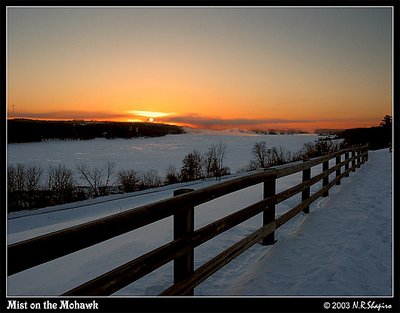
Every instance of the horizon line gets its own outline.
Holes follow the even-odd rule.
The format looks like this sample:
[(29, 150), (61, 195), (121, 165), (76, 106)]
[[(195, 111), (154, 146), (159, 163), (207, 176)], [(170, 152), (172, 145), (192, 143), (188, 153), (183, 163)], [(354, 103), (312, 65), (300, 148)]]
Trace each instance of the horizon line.
[(41, 121), (46, 122), (77, 122), (100, 123), (132, 123), (155, 124), (175, 126), (183, 128), (188, 128), (193, 130), (216, 131), (228, 131), (233, 130), (253, 132), (262, 131), (266, 131), (289, 132), (294, 131), (307, 133), (312, 134), (319, 130), (339, 131), (343, 131), (349, 129), (366, 128), (375, 127), (379, 127), (379, 125), (373, 126), (354, 127), (346, 128), (322, 127), (312, 128), (312, 131), (306, 130), (299, 128), (266, 127), (262, 128), (245, 128), (231, 127), (215, 129), (213, 128), (208, 128), (196, 127), (185, 125), (178, 125), (173, 123), (153, 121), (127, 121), (115, 120), (89, 119), (81, 118), (83, 119), (65, 118), (44, 118), (22, 117), (7, 117), (5, 121), (14, 120)]

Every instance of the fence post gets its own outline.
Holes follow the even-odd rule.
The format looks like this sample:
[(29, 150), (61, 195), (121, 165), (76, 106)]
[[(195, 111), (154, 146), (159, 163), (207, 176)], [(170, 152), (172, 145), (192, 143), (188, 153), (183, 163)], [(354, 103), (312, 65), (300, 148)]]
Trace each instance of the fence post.
[[(329, 167), (329, 160), (324, 162), (323, 163), (323, 172), (328, 171)], [(323, 187), (327, 186), (329, 183), (329, 175), (328, 175), (324, 178), (323, 179)], [(327, 191), (323, 193), (323, 197), (325, 197), (329, 196), (329, 190), (327, 190)]]
[(360, 168), (361, 166), (361, 152), (362, 154), (360, 147), (357, 151), (357, 168)]
[[(351, 163), (351, 171), (354, 172), (355, 172), (356, 164), (356, 159), (353, 159)], [(356, 157), (355, 156), (355, 150), (352, 150), (352, 158)]]
[[(311, 168), (309, 168), (302, 171), (302, 182), (304, 182), (310, 179), (311, 177)], [(307, 187), (302, 193), (302, 202), (306, 200), (310, 197), (310, 187)], [(309, 212), (309, 206), (308, 206), (303, 209), (304, 214), (305, 213), (308, 214)], [(303, 159), (303, 162), (307, 162), (309, 160), (307, 159)]]
[(362, 157), (363, 164), (367, 162), (367, 160), (368, 148), (364, 148), (362, 151), (363, 156)]
[[(188, 207), (185, 211), (174, 214), (173, 222), (173, 226), (174, 240), (184, 237), (194, 232), (194, 207)], [(186, 278), (191, 275), (194, 271), (194, 249), (191, 249), (190, 251), (179, 257), (174, 259), (174, 283), (178, 282)], [(174, 196), (178, 196), (182, 194), (194, 191), (194, 189), (179, 189), (174, 191)], [(185, 295), (194, 295), (194, 289), (192, 289)]]
[[(274, 177), (264, 182), (263, 187), (263, 198), (265, 199), (272, 196), (275, 196), (276, 192), (276, 177)], [(275, 202), (274, 202), (270, 204), (269, 204), (265, 210), (263, 212), (263, 226), (275, 221)], [(262, 240), (262, 245), (272, 245), (275, 243), (275, 239), (274, 232), (271, 233)]]
[[(345, 152), (345, 160), (348, 160), (349, 158), (349, 152)], [(346, 163), (345, 166), (345, 170), (346, 172), (349, 168), (349, 163)], [(344, 177), (349, 177), (349, 173), (348, 173), (344, 175), (346, 176)]]
[[(336, 165), (338, 165), (341, 161), (341, 155), (337, 156), (336, 157)], [(341, 167), (339, 167), (336, 171), (336, 177), (340, 176), (341, 172)], [(336, 185), (340, 185), (341, 184), (341, 180), (339, 179), (336, 183)]]

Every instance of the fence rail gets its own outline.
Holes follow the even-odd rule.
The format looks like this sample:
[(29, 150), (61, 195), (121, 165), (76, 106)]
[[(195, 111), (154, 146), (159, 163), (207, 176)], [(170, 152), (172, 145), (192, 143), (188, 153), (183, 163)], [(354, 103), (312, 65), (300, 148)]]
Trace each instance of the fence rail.
[[(174, 261), (174, 284), (159, 295), (193, 295), (195, 287), (219, 269), (253, 245), (259, 242), (266, 245), (273, 244), (275, 231), (300, 212), (308, 213), (310, 204), (320, 197), (328, 196), (330, 187), (340, 184), (341, 180), (359, 167), (368, 160), (368, 145), (363, 145), (342, 150), (321, 157), (299, 163), (268, 169), (262, 172), (235, 179), (198, 190), (187, 189), (175, 191), (174, 197), (136, 208), (117, 214), (9, 245), (8, 250), (8, 276), (88, 247), (170, 216), (174, 218), (174, 237), (172, 241), (102, 275), (66, 292), (63, 296), (110, 295), (169, 262)], [(248, 206), (198, 229), (194, 231), (194, 210), (196, 206), (228, 194), (263, 182), (263, 200)], [(194, 248), (260, 213), (263, 213), (263, 226), (194, 270)], [(302, 171), (302, 181), (298, 184), (276, 194), (276, 182), (279, 178)], [(277, 218), (275, 212), (275, 205), (301, 192), (302, 202)], [(311, 177), (311, 168), (322, 163), (322, 173)], [(310, 195), (310, 187), (322, 180), (322, 189)], [(329, 162), (332, 158), (337, 162), (329, 169)], [(329, 182), (329, 176), (334, 172), (336, 177)]]

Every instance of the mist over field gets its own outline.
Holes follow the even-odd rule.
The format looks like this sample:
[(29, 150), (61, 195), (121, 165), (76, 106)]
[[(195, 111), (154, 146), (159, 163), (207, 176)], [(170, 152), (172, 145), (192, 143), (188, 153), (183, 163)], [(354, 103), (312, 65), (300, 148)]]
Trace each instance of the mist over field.
[(20, 163), (28, 165), (38, 165), (45, 170), (50, 166), (64, 165), (75, 172), (77, 164), (86, 164), (92, 167), (101, 167), (107, 162), (115, 162), (115, 171), (127, 169), (142, 170), (157, 170), (162, 177), (170, 164), (180, 170), (184, 156), (195, 149), (202, 153), (206, 152), (210, 145), (221, 143), (226, 144), (226, 157), (224, 162), (225, 166), (229, 167), (232, 173), (243, 170), (248, 164), (251, 158), (251, 150), (255, 142), (265, 141), (268, 147), (282, 147), (287, 151), (296, 152), (302, 148), (303, 144), (317, 140), (318, 136), (314, 134), (288, 135), (267, 135), (248, 133), (244, 133), (237, 131), (194, 131), (189, 133), (177, 135), (169, 135), (161, 137), (125, 139), (99, 139), (76, 141), (56, 141), (52, 140), (43, 142), (16, 144), (8, 144), (7, 150), (8, 164), (11, 165)]

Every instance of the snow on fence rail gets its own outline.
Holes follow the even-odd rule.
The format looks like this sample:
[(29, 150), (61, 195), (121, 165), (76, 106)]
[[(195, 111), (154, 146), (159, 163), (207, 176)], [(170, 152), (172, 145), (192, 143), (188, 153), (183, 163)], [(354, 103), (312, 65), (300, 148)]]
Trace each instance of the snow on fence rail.
[[(329, 190), (334, 184), (339, 185), (342, 178), (348, 177), (350, 172), (355, 170), (368, 160), (368, 145), (363, 145), (342, 150), (311, 160), (305, 160), (301, 163), (277, 168), (269, 168), (262, 172), (235, 179), (198, 190), (186, 189), (176, 190), (173, 197), (124, 212), (9, 245), (8, 250), (8, 276), (85, 248), (173, 215), (174, 225), (174, 240), (104, 274), (66, 292), (63, 296), (102, 295), (110, 295), (169, 262), (174, 260), (174, 284), (159, 295), (192, 295), (195, 287), (234, 258), (256, 243), (261, 242), (265, 245), (275, 244), (274, 231), (302, 211), (309, 214), (309, 205), (321, 196), (325, 197), (329, 195)], [(194, 231), (194, 210), (196, 206), (214, 199), (263, 182), (263, 200), (253, 204), (198, 229)], [(260, 213), (263, 213), (263, 226), (194, 270), (194, 249), (205, 242)], [(302, 182), (277, 194), (276, 192), (276, 182), (279, 178), (302, 171)], [(275, 205), (301, 192), (302, 202), (276, 219)], [(311, 178), (311, 168), (322, 163), (323, 172)], [(322, 179), (322, 188), (310, 196), (310, 187)], [(336, 164), (329, 169), (329, 161), (335, 158)], [(335, 172), (335, 178), (329, 181), (329, 175)]]

